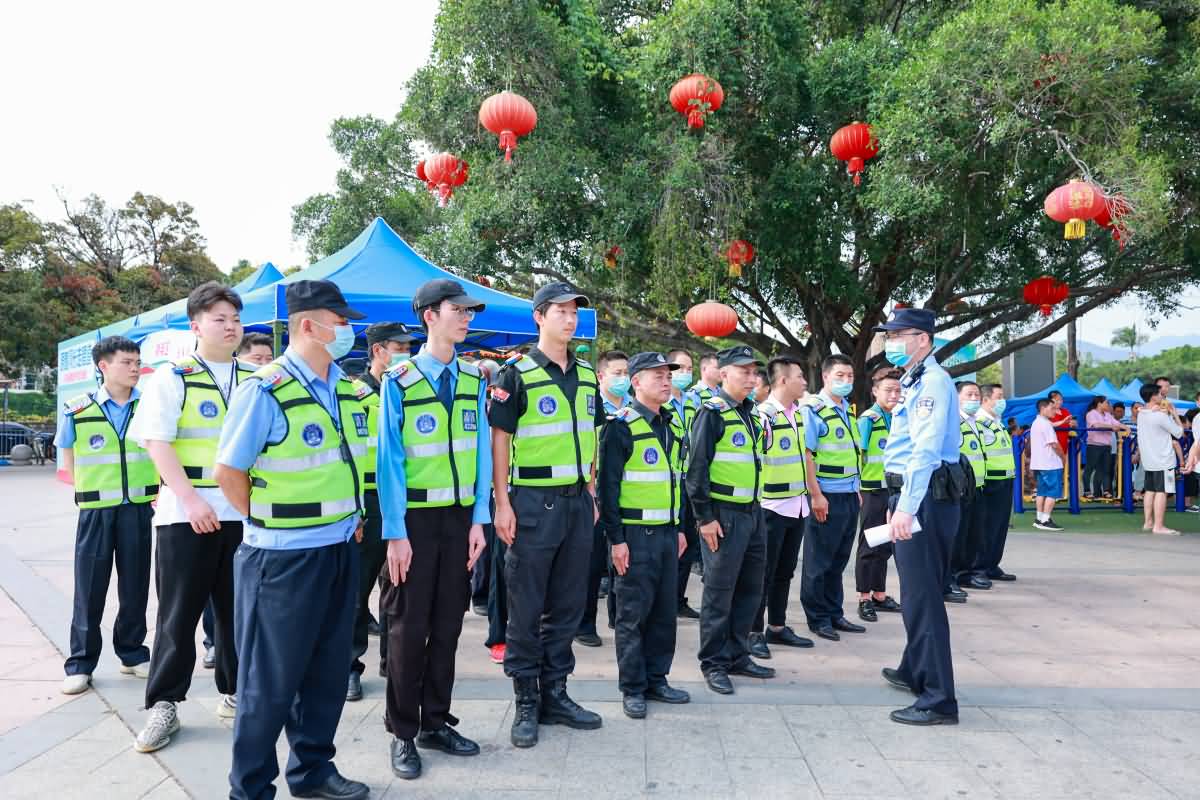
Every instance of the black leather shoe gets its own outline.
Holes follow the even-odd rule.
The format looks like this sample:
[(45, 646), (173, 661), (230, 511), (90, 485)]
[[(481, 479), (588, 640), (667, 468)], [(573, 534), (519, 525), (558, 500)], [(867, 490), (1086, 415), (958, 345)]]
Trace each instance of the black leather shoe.
[(872, 599), (872, 603), (874, 608), (877, 612), (881, 611), (886, 612), (901, 612), (901, 605), (889, 596), (885, 596), (884, 600)]
[(870, 622), (874, 622), (879, 621), (872, 600), (860, 600), (858, 606), (858, 615), (863, 621)]
[(700, 614), (685, 601), (679, 606), (677, 613), (677, 617), (681, 619), (700, 619)]
[(718, 669), (707, 672), (704, 677), (709, 688), (713, 691), (719, 694), (729, 695), (734, 693), (734, 688), (727, 672)]
[(385, 663), (380, 662), (378, 673), (381, 678), (388, 678), (388, 671)]
[(435, 749), (447, 754), (455, 756), (471, 756), (478, 755), (480, 751), (479, 744), (461, 735), (452, 727), (446, 725), (437, 731), (421, 732), (418, 736), (416, 741), (418, 746), (425, 749)]
[(347, 779), (335, 772), (323, 784), (310, 790), (304, 791), (292, 790), (292, 796), (299, 798), (323, 798), (327, 800), (366, 800), (369, 795), (369, 787), (364, 783)]
[(965, 603), (968, 597), (968, 593), (964, 591), (955, 584), (952, 584), (945, 589), (944, 594), (944, 598), (945, 602), (954, 603)]
[(607, 577), (603, 577), (599, 585), (598, 594), (598, 599), (606, 599), (611, 590), (610, 579)]
[(776, 676), (776, 669), (757, 664), (752, 659), (747, 659), (744, 664), (735, 666), (729, 670), (729, 674), (763, 679), (772, 678)]
[(797, 635), (790, 626), (785, 626), (779, 630), (775, 630), (768, 627), (765, 633), (766, 641), (770, 644), (776, 644), (801, 648), (810, 648), (814, 646), (813, 640)]
[(964, 584), (969, 588), (983, 590), (988, 590), (992, 588), (992, 582), (989, 580), (973, 574)]
[(881, 671), (882, 676), (888, 684), (894, 687), (911, 693), (915, 693), (910, 683), (902, 677), (898, 670), (891, 668), (883, 668)]
[(412, 739), (400, 739), (394, 737), (390, 745), (391, 765), (392, 772), (399, 778), (410, 780), (420, 777), (422, 770), (421, 759), (415, 743)]
[(361, 676), (356, 672), (352, 670), (349, 675), (346, 696), (346, 701), (350, 702), (359, 701), (363, 698), (363, 692), (361, 684)]
[(686, 690), (677, 689), (666, 684), (649, 687), (644, 694), (646, 700), (671, 704), (685, 704), (690, 702), (690, 695)]
[(577, 643), (589, 647), (598, 647), (602, 646), (602, 640), (597, 633), (578, 633), (574, 638)]
[(206, 648), (203, 658), (203, 667), (206, 669), (214, 669), (216, 664), (215, 655), (215, 649), (211, 646)]
[(515, 705), (510, 737), (512, 744), (519, 748), (533, 747), (538, 742), (539, 691), (537, 678), (524, 678), (514, 677)]
[(475, 603), (472, 607), (473, 613), (482, 617), (488, 617), (488, 608), (486, 604), (482, 603)]
[(765, 636), (760, 632), (751, 632), (748, 637), (748, 648), (750, 655), (759, 658), (767, 659), (771, 658), (771, 653), (766, 643)]
[(1015, 575), (1008, 573), (998, 569), (993, 571), (988, 571), (987, 576), (990, 580), (995, 581), (1011, 582), (1017, 580)]
[(844, 616), (833, 621), (832, 626), (835, 630), (843, 632), (860, 633), (866, 633), (866, 627), (849, 622)]
[(378, 637), (381, 635), (381, 629), (379, 623), (374, 618), (370, 618), (367, 624), (367, 631), (369, 636)]
[(632, 719), (642, 719), (646, 717), (647, 711), (646, 698), (640, 694), (627, 694), (623, 696), (622, 706), (624, 714)]
[(597, 729), (602, 726), (602, 718), (597, 714), (580, 707), (566, 692), (566, 678), (541, 683), (541, 700), (538, 721), (542, 724), (563, 724), (571, 728), (586, 730)]
[(829, 624), (813, 630), (815, 634), (820, 637), (832, 641), (840, 641), (840, 635)]
[(958, 714), (943, 714), (927, 709), (919, 709), (914, 706), (909, 707), (891, 712), (890, 717), (893, 721), (903, 724), (920, 726), (939, 725), (957, 725), (959, 721)]

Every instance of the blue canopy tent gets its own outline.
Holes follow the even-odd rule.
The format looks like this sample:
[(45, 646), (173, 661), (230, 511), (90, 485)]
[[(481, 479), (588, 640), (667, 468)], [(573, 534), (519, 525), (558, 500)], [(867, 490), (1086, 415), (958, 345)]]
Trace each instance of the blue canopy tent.
[(1121, 392), (1131, 397), (1136, 398), (1141, 402), (1139, 393), (1143, 383), (1140, 379), (1135, 378), (1121, 388)]
[(1051, 391), (1058, 391), (1062, 393), (1065, 407), (1082, 423), (1088, 405), (1097, 392), (1087, 389), (1079, 384), (1067, 374), (1064, 373), (1052, 384), (1042, 391), (1022, 397), (1008, 399), (1005, 412), (1005, 419), (1013, 416), (1022, 427), (1031, 424), (1037, 412), (1037, 401), (1048, 396)]
[(1093, 386), (1091, 390), (1094, 394), (1106, 397), (1112, 403), (1120, 402), (1125, 404), (1127, 410), (1130, 408), (1134, 402), (1140, 402), (1140, 398), (1126, 393), (1110, 382), (1107, 378), (1103, 378)]
[[(358, 331), (375, 322), (397, 321), (416, 326), (417, 321), (411, 306), (414, 289), (434, 278), (449, 278), (461, 282), (468, 292), (485, 303), (486, 308), (474, 318), (466, 347), (502, 348), (521, 344), (537, 337), (531, 302), (478, 284), (435, 266), (417, 253), (380, 218), (376, 218), (356, 239), (334, 254), (270, 286), (245, 294), (242, 318), (247, 327), (286, 320), (286, 286), (296, 280), (329, 279), (338, 285), (350, 305), (366, 314), (366, 319), (353, 323)], [(596, 315), (593, 309), (581, 309), (576, 337), (592, 340), (596, 334)]]
[[(123, 334), (136, 341), (140, 341), (154, 331), (175, 328), (179, 329), (188, 327), (187, 308), (187, 298), (182, 298), (173, 302), (140, 314), (132, 319), (132, 326)], [(232, 288), (241, 296), (275, 283), (283, 278), (283, 274), (268, 261)]]

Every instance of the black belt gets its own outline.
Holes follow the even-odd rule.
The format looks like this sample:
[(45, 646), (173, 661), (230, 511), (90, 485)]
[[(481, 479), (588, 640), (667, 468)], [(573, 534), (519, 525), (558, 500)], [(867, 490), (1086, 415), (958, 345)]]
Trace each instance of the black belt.
[(756, 500), (749, 503), (735, 503), (717, 499), (713, 499), (711, 502), (714, 507), (727, 509), (733, 511), (744, 513), (750, 513), (758, 509), (761, 505)]
[(900, 489), (903, 487), (904, 481), (903, 475), (895, 473), (885, 473), (884, 483), (887, 489)]
[(544, 486), (516, 485), (512, 488), (523, 490), (535, 490), (560, 496), (571, 497), (578, 496), (585, 493), (587, 488), (587, 483), (577, 482), (576, 483), (563, 486)]

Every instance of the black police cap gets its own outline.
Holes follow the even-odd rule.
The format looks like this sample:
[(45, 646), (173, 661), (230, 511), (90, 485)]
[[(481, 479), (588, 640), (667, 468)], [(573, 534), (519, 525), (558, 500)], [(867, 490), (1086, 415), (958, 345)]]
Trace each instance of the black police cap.
[(668, 361), (662, 353), (656, 352), (642, 352), (631, 357), (628, 362), (628, 373), (630, 377), (642, 370), (665, 367), (673, 371), (679, 368), (678, 364)]
[(406, 343), (414, 341), (416, 337), (412, 335), (405, 324), (397, 322), (384, 322), (371, 325), (364, 331), (368, 347), (377, 343), (392, 341), (400, 343)]
[(435, 279), (422, 284), (416, 291), (413, 298), (413, 311), (430, 306), (434, 306), (444, 301), (448, 301), (453, 304), (480, 311), (484, 310), (485, 304), (481, 300), (469, 296), (462, 285), (457, 281), (450, 279)]
[(364, 319), (367, 315), (350, 307), (338, 287), (333, 282), (325, 280), (300, 280), (287, 285), (285, 295), (288, 314), (312, 310), (330, 310), (347, 319), (356, 320)]
[(915, 329), (933, 335), (935, 326), (936, 316), (932, 310), (907, 308), (892, 311), (885, 323), (875, 326), (873, 330), (877, 332), (897, 331), (907, 329)]
[(764, 366), (764, 362), (760, 360), (755, 356), (752, 348), (746, 345), (739, 345), (719, 351), (717, 355), (719, 367), (748, 365), (752, 364), (760, 367)]
[(547, 304), (565, 303), (574, 300), (578, 307), (590, 307), (590, 301), (586, 296), (578, 292), (569, 284), (565, 282), (555, 282), (539, 287), (532, 299), (532, 303), (535, 309)]

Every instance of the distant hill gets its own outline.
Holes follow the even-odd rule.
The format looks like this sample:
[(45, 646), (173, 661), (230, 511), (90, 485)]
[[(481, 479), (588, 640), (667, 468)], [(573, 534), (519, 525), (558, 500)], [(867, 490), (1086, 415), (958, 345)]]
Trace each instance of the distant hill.
[[(1137, 354), (1141, 357), (1152, 357), (1170, 349), (1183, 346), (1200, 346), (1200, 336), (1175, 335), (1156, 338), (1138, 348)], [(1081, 360), (1085, 360), (1090, 355), (1093, 363), (1101, 363), (1128, 360), (1129, 355), (1128, 351), (1083, 340), (1078, 340), (1078, 347)], [(1056, 346), (1065, 345), (1065, 340), (1051, 340)]]
[(1139, 354), (1143, 356), (1152, 356), (1157, 355), (1168, 349), (1184, 346), (1200, 346), (1200, 336), (1175, 335), (1155, 338), (1139, 349)]

